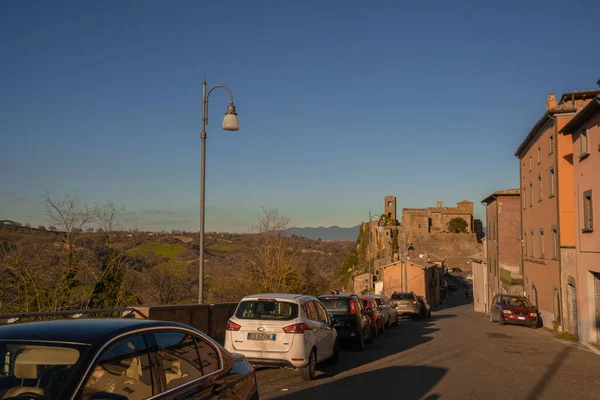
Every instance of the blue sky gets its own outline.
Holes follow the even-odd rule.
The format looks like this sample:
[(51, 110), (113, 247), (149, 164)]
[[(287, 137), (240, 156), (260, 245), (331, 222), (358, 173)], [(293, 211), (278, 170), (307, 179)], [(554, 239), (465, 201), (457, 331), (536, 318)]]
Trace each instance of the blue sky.
[(600, 75), (600, 41), (596, 32), (600, 2), (508, 1), (481, 6), (481, 1), (374, 2), (352, 1), (232, 1), (226, 2), (206, 1), (0, 2), (0, 217), (38, 225), (46, 222), (41, 198), (46, 189), (57, 195), (78, 192), (84, 201), (113, 201), (126, 206), (129, 219), (143, 229), (198, 229), (199, 182), (202, 78), (206, 73), (209, 86), (222, 83), (232, 88), (241, 126), (239, 132), (224, 132), (219, 127), (228, 102), (227, 93), (219, 89), (211, 95), (207, 151), (207, 230), (246, 232), (262, 206), (277, 207), (298, 226), (353, 226), (367, 219), (368, 211), (381, 212), (385, 195), (397, 195), (399, 208), (434, 205), (438, 199), (449, 205), (465, 198), (477, 202), (476, 216), (483, 216), (482, 198), (493, 190), (518, 186), (518, 165), (513, 153), (544, 110), (546, 94), (595, 88)]

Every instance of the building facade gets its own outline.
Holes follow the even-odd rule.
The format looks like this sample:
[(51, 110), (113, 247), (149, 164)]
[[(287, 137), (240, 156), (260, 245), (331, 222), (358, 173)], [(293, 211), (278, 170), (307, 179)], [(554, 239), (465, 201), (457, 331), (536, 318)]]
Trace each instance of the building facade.
[(474, 221), (473, 217), (474, 209), (474, 203), (468, 200), (464, 200), (458, 203), (456, 207), (444, 207), (441, 201), (438, 201), (436, 207), (419, 208), (402, 208), (402, 225), (411, 231), (432, 232), (448, 232), (448, 223), (454, 218), (463, 218), (467, 223), (467, 232), (474, 233)]
[(566, 295), (567, 305), (573, 312), (578, 329), (577, 333), (581, 341), (600, 343), (600, 228), (599, 224), (600, 207), (598, 198), (600, 193), (600, 96), (597, 96), (586, 106), (567, 124), (563, 128), (560, 133), (571, 140), (572, 146), (571, 152), (573, 165), (575, 217), (574, 231), (576, 248), (576, 259), (577, 269), (575, 279), (567, 279), (567, 290)]
[(383, 294), (390, 296), (395, 292), (413, 292), (418, 295), (424, 296), (432, 306), (438, 306), (441, 302), (440, 292), (441, 288), (441, 268), (437, 265), (433, 263), (420, 260), (412, 260), (402, 261), (395, 262), (382, 267), (383, 275)]
[(523, 295), (523, 284), (521, 242), (521, 209), (520, 188), (515, 189), (501, 190), (492, 193), (481, 201), (486, 206), (486, 224), (487, 234), (486, 243), (488, 287), (487, 299), (498, 293)]
[(576, 273), (575, 226), (574, 214), (575, 210), (571, 138), (557, 134), (571, 119), (581, 107), (585, 106), (599, 91), (565, 93), (558, 104), (554, 94), (549, 95), (546, 104), (546, 111), (530, 131), (515, 153), (519, 160), (521, 207), (521, 231), (523, 239), (523, 256), (524, 292), (539, 309), (543, 324), (547, 327), (554, 324), (561, 329), (576, 334), (577, 323), (566, 302), (564, 295), (567, 291), (567, 282), (574, 281)]

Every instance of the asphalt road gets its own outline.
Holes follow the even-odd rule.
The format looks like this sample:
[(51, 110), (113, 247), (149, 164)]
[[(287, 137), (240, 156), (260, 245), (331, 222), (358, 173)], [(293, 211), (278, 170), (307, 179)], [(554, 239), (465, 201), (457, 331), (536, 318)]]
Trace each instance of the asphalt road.
[(297, 371), (280, 369), (266, 369), (258, 371), (258, 381), (261, 399), (378, 399), (534, 399), (600, 399), (600, 355), (581, 349), (576, 344), (556, 340), (547, 330), (491, 324), (487, 318), (472, 311), (472, 305), (465, 301), (463, 292), (459, 291), (447, 300), (442, 308), (432, 313), (432, 318), (420, 321), (403, 321), (398, 327), (388, 330), (363, 352), (343, 350), (337, 366), (324, 366), (313, 382), (302, 382)]

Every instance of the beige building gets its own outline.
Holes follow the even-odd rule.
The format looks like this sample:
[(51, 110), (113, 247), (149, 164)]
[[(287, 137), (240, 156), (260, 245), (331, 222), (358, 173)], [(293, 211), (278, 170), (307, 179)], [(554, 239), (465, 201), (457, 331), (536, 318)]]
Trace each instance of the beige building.
[(441, 300), (440, 296), (441, 280), (441, 269), (437, 264), (419, 259), (413, 259), (405, 261), (399, 261), (386, 265), (382, 267), (383, 283), (383, 294), (390, 296), (395, 292), (413, 292), (418, 295), (425, 297), (432, 306), (436, 306), (440, 304)]
[(474, 203), (468, 200), (464, 200), (458, 203), (456, 207), (444, 207), (441, 201), (438, 201), (436, 207), (419, 208), (402, 208), (402, 225), (407, 229), (411, 231), (434, 232), (448, 232), (448, 223), (455, 218), (461, 218), (467, 222), (467, 230), (470, 234), (474, 232), (474, 221), (473, 217), (474, 211)]

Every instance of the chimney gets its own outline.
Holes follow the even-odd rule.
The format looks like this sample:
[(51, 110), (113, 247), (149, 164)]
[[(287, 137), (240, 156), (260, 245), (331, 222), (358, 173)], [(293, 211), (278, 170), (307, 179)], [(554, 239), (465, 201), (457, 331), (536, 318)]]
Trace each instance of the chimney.
[(437, 201), (437, 208), (441, 208), (443, 207), (442, 202), (443, 201)]
[(546, 109), (547, 111), (556, 107), (557, 106), (556, 95), (552, 93), (551, 92), (548, 96), (546, 104)]

